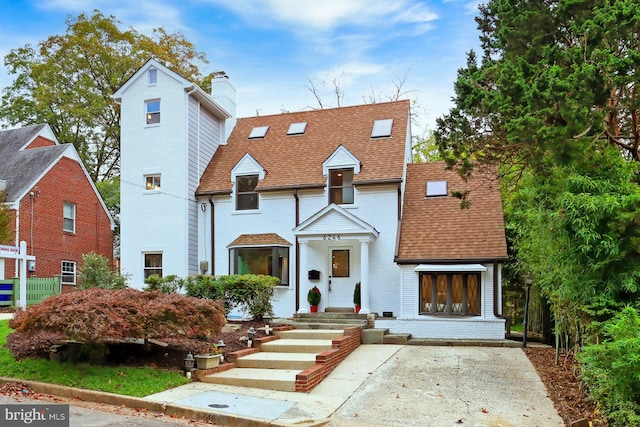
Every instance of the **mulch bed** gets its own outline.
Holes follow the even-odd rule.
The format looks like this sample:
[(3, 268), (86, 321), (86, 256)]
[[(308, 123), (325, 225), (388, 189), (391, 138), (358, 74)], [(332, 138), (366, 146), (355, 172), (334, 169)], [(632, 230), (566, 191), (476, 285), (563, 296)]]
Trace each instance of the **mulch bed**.
[(607, 427), (607, 423), (601, 419), (594, 403), (589, 400), (587, 395), (582, 391), (578, 374), (578, 368), (573, 353), (560, 353), (559, 364), (555, 364), (555, 349), (543, 347), (528, 347), (523, 349), (545, 385), (557, 411), (564, 421), (566, 426), (570, 426), (572, 422), (582, 419), (586, 419), (595, 427)]

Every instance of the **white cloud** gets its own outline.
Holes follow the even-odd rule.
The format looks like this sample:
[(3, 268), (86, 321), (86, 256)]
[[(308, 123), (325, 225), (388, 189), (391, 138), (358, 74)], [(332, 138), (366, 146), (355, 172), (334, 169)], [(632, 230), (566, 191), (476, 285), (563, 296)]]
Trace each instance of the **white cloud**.
[(423, 3), (413, 0), (315, 0), (311, 2), (295, 0), (238, 0), (230, 2), (226, 0), (204, 0), (228, 9), (241, 16), (251, 25), (260, 26), (287, 25), (288, 29), (296, 33), (307, 34), (319, 31), (330, 32), (342, 26), (355, 26), (372, 28), (400, 23), (410, 23), (421, 25), (432, 20), (437, 19), (437, 15), (429, 10)]

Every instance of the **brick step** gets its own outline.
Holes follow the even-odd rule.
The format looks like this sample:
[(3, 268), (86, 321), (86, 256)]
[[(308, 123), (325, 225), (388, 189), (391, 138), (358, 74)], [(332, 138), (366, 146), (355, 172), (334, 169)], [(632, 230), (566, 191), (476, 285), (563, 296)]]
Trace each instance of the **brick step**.
[(269, 352), (259, 352), (236, 359), (236, 367), (241, 368), (281, 369), (288, 370), (303, 370), (311, 367), (316, 364), (316, 354), (312, 353), (291, 353)]
[(263, 352), (292, 353), (319, 353), (332, 349), (332, 340), (320, 339), (278, 339), (273, 341), (267, 342), (260, 345), (260, 351)]
[(296, 376), (301, 370), (268, 369), (252, 368), (234, 368), (228, 370), (204, 377), (201, 380), (209, 383), (231, 385), (235, 386), (257, 388), (271, 390), (296, 392)]
[(276, 335), (283, 339), (311, 339), (332, 340), (341, 337), (344, 333), (344, 329), (293, 329), (295, 330), (277, 331)]

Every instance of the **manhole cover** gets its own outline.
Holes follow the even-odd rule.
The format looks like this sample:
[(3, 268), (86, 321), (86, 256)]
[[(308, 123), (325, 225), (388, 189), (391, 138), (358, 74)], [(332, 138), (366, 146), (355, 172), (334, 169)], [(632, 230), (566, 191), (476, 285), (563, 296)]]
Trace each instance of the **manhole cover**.
[(222, 404), (209, 404), (208, 406), (212, 408), (228, 408), (229, 406), (230, 405)]

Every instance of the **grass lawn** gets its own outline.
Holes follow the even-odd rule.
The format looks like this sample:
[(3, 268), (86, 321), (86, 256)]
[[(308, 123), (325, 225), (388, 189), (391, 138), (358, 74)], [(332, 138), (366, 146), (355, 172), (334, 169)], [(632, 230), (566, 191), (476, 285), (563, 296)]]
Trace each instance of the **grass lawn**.
[(143, 397), (169, 389), (190, 382), (180, 372), (157, 369), (149, 367), (111, 367), (82, 364), (75, 365), (40, 359), (27, 359), (17, 362), (5, 346), (7, 335), (12, 332), (8, 325), (8, 320), (2, 320), (0, 324), (0, 361), (1, 371), (0, 375), (12, 378), (37, 381), (92, 390), (102, 391), (138, 397)]

